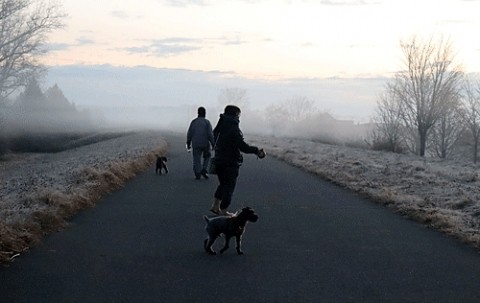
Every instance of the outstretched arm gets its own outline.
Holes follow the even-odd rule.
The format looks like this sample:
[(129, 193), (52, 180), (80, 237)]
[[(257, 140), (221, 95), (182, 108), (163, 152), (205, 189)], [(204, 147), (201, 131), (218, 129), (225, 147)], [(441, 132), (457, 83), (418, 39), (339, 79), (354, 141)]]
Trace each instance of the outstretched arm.
[(241, 131), (239, 131), (235, 133), (235, 143), (243, 153), (252, 154), (258, 154), (259, 152), (259, 148), (255, 146), (248, 145), (244, 140), (243, 135)]

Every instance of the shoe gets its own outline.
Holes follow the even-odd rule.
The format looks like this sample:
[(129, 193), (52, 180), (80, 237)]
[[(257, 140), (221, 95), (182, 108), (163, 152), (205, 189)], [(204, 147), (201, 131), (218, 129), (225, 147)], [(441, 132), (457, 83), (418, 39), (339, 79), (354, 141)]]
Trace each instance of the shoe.
[(210, 179), (209, 178), (207, 171), (203, 170), (205, 171), (202, 171), (201, 175), (206, 179)]
[(200, 180), (201, 176), (200, 174), (195, 174), (195, 178), (196, 180)]
[(221, 215), (219, 214), (221, 213), (213, 208), (211, 208), (210, 211), (216, 215)]
[(220, 206), (221, 200), (217, 199), (215, 199), (211, 207), (210, 211), (215, 214), (218, 215), (220, 214)]
[(229, 212), (225, 209), (220, 209), (220, 213), (219, 214), (223, 216), (229, 216), (231, 217), (235, 215), (234, 213)]

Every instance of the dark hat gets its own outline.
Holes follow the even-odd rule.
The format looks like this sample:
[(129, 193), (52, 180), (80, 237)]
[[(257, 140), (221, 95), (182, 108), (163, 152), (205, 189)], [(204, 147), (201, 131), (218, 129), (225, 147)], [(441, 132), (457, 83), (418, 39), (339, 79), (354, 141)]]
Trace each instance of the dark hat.
[(224, 113), (225, 115), (238, 116), (241, 112), (240, 108), (234, 105), (227, 105), (224, 110)]
[(205, 117), (206, 115), (206, 109), (203, 107), (199, 107), (197, 111), (198, 115), (202, 117)]

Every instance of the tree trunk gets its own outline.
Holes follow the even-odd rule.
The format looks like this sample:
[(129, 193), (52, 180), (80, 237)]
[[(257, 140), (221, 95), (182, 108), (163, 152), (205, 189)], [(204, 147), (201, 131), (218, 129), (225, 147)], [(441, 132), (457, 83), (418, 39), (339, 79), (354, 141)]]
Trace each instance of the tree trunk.
[(426, 146), (426, 142), (427, 136), (425, 131), (419, 131), (419, 143), (420, 145), (419, 154), (422, 158), (423, 157), (425, 156)]
[(441, 140), (441, 153), (440, 158), (442, 159), (446, 159), (447, 151), (447, 145), (445, 135), (446, 132), (445, 127), (444, 127), (442, 131)]
[(475, 139), (474, 144), (473, 159), (474, 164), (478, 163), (477, 162), (478, 148), (478, 139)]

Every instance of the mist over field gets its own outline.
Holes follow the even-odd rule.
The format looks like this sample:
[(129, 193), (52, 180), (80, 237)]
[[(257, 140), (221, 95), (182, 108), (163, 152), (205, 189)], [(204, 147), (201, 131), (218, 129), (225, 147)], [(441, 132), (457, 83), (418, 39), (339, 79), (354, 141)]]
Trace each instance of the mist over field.
[[(213, 71), (207, 72), (173, 69), (161, 69), (149, 67), (115, 67), (107, 65), (95, 66), (73, 65), (50, 67), (47, 77), (42, 81), (44, 86), (58, 84), (67, 98), (80, 109), (85, 109), (97, 119), (96, 125), (108, 128), (125, 129), (149, 128), (170, 130), (180, 132), (186, 131), (191, 120), (196, 117), (198, 106), (204, 106), (207, 110), (207, 118), (215, 125), (226, 104), (233, 103), (242, 108), (241, 128), (247, 133), (252, 133), (273, 135), (306, 136), (315, 135), (315, 128), (325, 132), (339, 132), (346, 136), (347, 128), (355, 129), (350, 137), (357, 135), (358, 130), (352, 124), (368, 123), (374, 110), (377, 95), (385, 83), (386, 78), (358, 78), (298, 79), (270, 80), (250, 79), (231, 73)], [(292, 117), (291, 109), (282, 109), (290, 100), (301, 97), (311, 103), (309, 108), (305, 108), (311, 115), (301, 123)], [(243, 91), (245, 95), (239, 100), (220, 100), (221, 92), (232, 88)], [(336, 120), (341, 121), (341, 131)]]
[(149, 67), (117, 67), (103, 65), (99, 66), (66, 66), (50, 68), (45, 77), (38, 80), (38, 87), (30, 91), (21, 92), (19, 96), (2, 105), (4, 134), (8, 136), (31, 132), (38, 133), (53, 132), (68, 133), (108, 131), (125, 131), (149, 129), (185, 133), (191, 120), (197, 116), (197, 107), (204, 106), (207, 110), (207, 117), (214, 127), (226, 104), (236, 104), (242, 109), (241, 128), (246, 136), (258, 134), (277, 137), (306, 138), (331, 143), (350, 143), (363, 146), (371, 143), (371, 137), (374, 126), (372, 120), (381, 93), (385, 88), (388, 78), (326, 79), (294, 79), (271, 81), (250, 79), (220, 72), (201, 72), (189, 70), (161, 69)]

